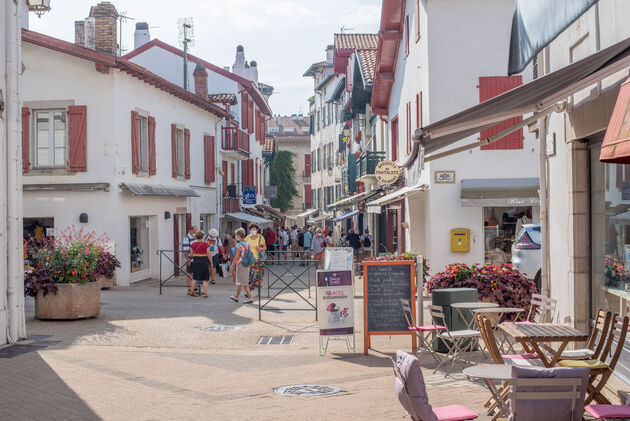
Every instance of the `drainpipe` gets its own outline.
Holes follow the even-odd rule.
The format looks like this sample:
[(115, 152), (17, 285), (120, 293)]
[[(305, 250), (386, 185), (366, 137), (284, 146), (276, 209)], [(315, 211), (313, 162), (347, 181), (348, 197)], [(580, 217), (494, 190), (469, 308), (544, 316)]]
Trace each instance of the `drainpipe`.
[(547, 114), (538, 121), (539, 129), (539, 152), (540, 190), (539, 189), (540, 200), (541, 247), (541, 294), (550, 297), (551, 292), (550, 290), (549, 273), (549, 234), (548, 227), (549, 223), (548, 218), (548, 159), (546, 153), (547, 121)]
[(21, 141), (21, 120), (19, 86), (19, 76), (21, 72), (21, 17), (22, 1), (5, 1), (5, 8), (6, 23), (5, 30), (5, 37), (7, 41), (6, 60), (6, 118), (7, 136), (5, 161), (6, 165), (7, 187), (6, 203), (7, 211), (7, 299), (9, 310), (9, 323), (8, 333), (9, 341), (15, 341), (26, 337), (24, 311), (23, 266), (22, 217), (23, 213), (22, 194)]

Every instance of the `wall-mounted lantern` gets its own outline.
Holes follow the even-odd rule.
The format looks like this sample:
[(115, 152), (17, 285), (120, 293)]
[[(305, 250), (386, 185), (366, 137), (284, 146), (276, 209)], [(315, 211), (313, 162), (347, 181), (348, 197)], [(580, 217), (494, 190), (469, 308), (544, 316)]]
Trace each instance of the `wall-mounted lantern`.
[(29, 11), (33, 11), (38, 17), (39, 18), (46, 12), (50, 11), (51, 9), (50, 4), (50, 0), (28, 0), (29, 10)]
[(171, 215), (169, 211), (165, 211), (164, 214), (164, 219), (167, 220), (171, 218)]
[(88, 223), (88, 214), (86, 213), (81, 213), (79, 216), (79, 222), (82, 223)]

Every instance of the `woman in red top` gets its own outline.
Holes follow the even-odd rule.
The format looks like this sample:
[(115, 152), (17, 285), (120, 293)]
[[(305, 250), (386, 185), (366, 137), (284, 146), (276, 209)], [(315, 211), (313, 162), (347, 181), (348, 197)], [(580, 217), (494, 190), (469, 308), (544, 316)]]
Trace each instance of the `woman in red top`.
[[(196, 240), (191, 245), (191, 252), (193, 256), (192, 271), (193, 280), (197, 283), (203, 283), (204, 290), (203, 297), (208, 298), (207, 292), (208, 290), (208, 282), (210, 278), (210, 269), (212, 266), (212, 257), (209, 244), (203, 241), (204, 237), (203, 231), (198, 231), (195, 235)], [(193, 282), (188, 295), (196, 296), (198, 295), (194, 292), (195, 282)]]

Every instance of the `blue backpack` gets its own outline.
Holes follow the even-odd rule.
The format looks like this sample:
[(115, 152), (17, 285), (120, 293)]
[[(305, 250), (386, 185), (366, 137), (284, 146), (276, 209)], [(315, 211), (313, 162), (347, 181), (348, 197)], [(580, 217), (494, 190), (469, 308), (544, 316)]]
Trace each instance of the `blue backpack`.
[(256, 263), (256, 259), (248, 243), (244, 242), (241, 242), (241, 244), (245, 244), (247, 245), (246, 249), (245, 247), (241, 248), (241, 254), (245, 253), (244, 254), (241, 261), (241, 265), (245, 267), (249, 267)]

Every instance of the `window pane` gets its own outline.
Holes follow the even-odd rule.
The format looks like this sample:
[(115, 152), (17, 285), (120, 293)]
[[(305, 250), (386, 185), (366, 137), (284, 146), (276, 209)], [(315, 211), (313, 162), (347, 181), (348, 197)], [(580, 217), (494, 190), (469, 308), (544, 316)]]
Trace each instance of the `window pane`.
[(53, 115), (54, 143), (54, 159), (53, 166), (65, 166), (66, 160), (66, 146), (67, 142), (66, 129), (66, 113), (61, 111), (54, 111)]
[(36, 115), (35, 131), (36, 139), (35, 138), (36, 146), (36, 166), (50, 166), (50, 138), (49, 134), (50, 126), (50, 120), (49, 112), (37, 112)]

